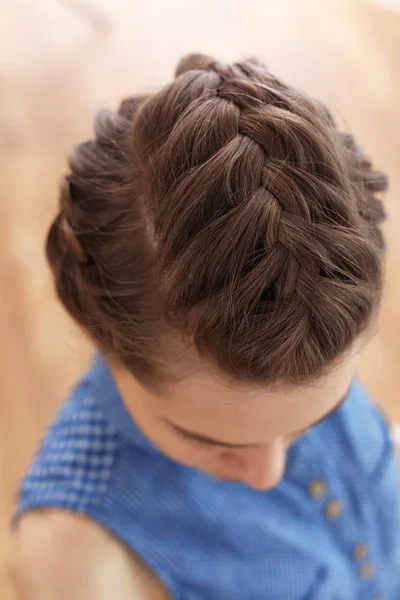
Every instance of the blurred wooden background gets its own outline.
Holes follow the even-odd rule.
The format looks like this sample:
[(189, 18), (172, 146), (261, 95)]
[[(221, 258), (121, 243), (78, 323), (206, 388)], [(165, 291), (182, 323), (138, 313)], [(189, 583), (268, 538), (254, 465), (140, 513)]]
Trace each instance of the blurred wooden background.
[[(229, 60), (248, 55), (260, 56), (279, 74), (338, 109), (345, 121), (369, 150), (379, 166), (389, 172), (393, 184), (386, 203), (391, 217), (386, 227), (388, 242), (387, 291), (378, 336), (360, 358), (360, 372), (365, 382), (394, 418), (399, 419), (400, 355), (400, 161), (400, 13), (390, 13), (365, 0), (146, 0), (34, 0), (0, 0), (0, 573), (5, 564), (11, 540), (8, 527), (15, 487), (44, 426), (87, 359), (89, 348), (55, 301), (43, 257), (43, 238), (55, 206), (58, 179), (65, 167), (65, 156), (72, 144), (91, 134), (92, 113), (97, 107), (113, 107), (121, 96), (157, 86), (170, 78), (177, 59), (187, 51), (204, 51)], [(0, 575), (0, 595), (3, 600), (15, 599), (10, 583)]]

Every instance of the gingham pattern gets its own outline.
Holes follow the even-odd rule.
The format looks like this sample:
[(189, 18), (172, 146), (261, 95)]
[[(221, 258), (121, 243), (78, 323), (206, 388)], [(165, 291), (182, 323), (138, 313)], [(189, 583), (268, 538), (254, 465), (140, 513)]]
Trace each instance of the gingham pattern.
[(23, 511), (30, 507), (33, 501), (41, 505), (52, 505), (56, 502), (58, 506), (78, 511), (86, 511), (98, 504), (107, 492), (111, 480), (118, 447), (118, 438), (116, 430), (105, 418), (92, 397), (87, 396), (80, 399), (80, 410), (71, 410), (72, 406), (67, 405), (46, 435), (38, 456), (33, 462), (21, 485), (20, 492), (21, 503), (18, 511)]

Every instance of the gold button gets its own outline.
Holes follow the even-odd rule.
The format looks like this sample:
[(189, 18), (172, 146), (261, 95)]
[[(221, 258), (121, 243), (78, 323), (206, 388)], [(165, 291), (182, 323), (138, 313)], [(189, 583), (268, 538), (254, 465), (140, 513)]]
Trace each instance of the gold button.
[(368, 545), (364, 543), (359, 543), (354, 547), (353, 552), (353, 557), (357, 560), (361, 560), (366, 557), (366, 556), (368, 552)]
[(363, 565), (362, 565), (359, 570), (359, 574), (360, 578), (364, 579), (368, 579), (373, 575), (374, 571), (374, 567), (371, 563), (367, 563)]
[(308, 487), (308, 493), (311, 498), (316, 500), (319, 499), (323, 498), (326, 493), (327, 487), (326, 483), (324, 480), (320, 479), (316, 479), (312, 481), (311, 482)]
[(342, 509), (342, 505), (339, 499), (334, 499), (330, 501), (326, 505), (325, 509), (325, 513), (326, 517), (333, 520), (339, 517), (341, 513)]

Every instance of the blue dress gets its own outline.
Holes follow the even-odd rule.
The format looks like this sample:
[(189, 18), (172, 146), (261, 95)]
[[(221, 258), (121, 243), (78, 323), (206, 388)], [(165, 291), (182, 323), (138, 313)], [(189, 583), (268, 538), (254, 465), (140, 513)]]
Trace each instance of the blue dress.
[(298, 440), (289, 450), (285, 475), (277, 487), (269, 491), (256, 491), (242, 484), (219, 481), (193, 469), (178, 464), (161, 454), (141, 433), (126, 410), (107, 366), (100, 356), (96, 356), (93, 365), (69, 397), (45, 435), (38, 453), (21, 483), (15, 519), (28, 510), (43, 507), (57, 507), (85, 514), (110, 531), (142, 558), (164, 583), (174, 600), (379, 600), (400, 600), (400, 500), (398, 476), (388, 429), (380, 414), (368, 400), (359, 382), (355, 380), (345, 402), (327, 419)]

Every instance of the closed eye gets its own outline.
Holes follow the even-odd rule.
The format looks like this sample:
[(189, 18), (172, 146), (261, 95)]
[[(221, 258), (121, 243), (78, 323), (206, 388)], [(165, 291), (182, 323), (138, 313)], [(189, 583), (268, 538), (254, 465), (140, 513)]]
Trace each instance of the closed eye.
[(221, 447), (220, 445), (215, 443), (211, 443), (208, 441), (191, 435), (182, 430), (178, 430), (179, 432), (180, 437), (187, 442), (194, 446), (204, 448), (211, 448), (209, 449)]

